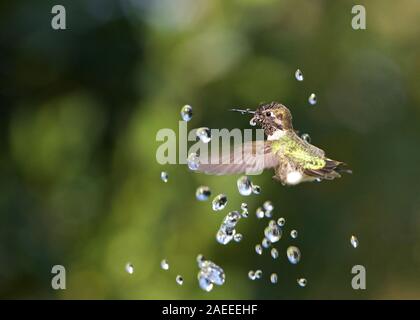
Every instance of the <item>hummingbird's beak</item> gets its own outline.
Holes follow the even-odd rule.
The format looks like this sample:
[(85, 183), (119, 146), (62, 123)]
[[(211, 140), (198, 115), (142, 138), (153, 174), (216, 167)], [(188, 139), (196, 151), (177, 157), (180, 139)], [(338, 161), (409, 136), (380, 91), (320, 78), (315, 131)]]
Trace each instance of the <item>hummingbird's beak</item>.
[(250, 109), (230, 109), (230, 111), (236, 112), (240, 112), (242, 114), (255, 114), (255, 111), (251, 111)]

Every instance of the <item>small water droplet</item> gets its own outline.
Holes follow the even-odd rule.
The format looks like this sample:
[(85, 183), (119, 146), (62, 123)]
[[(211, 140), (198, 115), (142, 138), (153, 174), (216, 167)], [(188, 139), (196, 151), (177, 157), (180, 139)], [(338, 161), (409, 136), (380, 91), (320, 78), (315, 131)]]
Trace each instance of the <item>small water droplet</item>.
[(274, 207), (271, 201), (265, 201), (263, 205), (264, 209), (267, 211), (273, 211)]
[(134, 272), (134, 267), (132, 263), (127, 263), (125, 267), (126, 272), (130, 274), (133, 274)]
[(213, 199), (212, 203), (212, 207), (214, 211), (218, 211), (222, 210), (226, 207), (228, 200), (227, 201), (227, 196), (223, 194), (219, 194)]
[(299, 69), (298, 68), (295, 72), (295, 76), (296, 80), (301, 81), (305, 80), (304, 79), (302, 71)]
[(354, 248), (357, 248), (359, 244), (359, 242), (356, 236), (352, 235), (350, 240), (351, 244)]
[(315, 105), (317, 102), (317, 98), (315, 94), (313, 93), (309, 96), (308, 101), (311, 105)]
[(256, 126), (257, 123), (255, 119), (253, 118), (252, 118), (249, 123), (251, 126)]
[(243, 218), (247, 218), (249, 215), (248, 209), (248, 205), (246, 203), (242, 203), (241, 206), (241, 214)]
[(262, 271), (258, 269), (258, 270), (255, 271), (255, 278), (257, 279), (261, 279), (262, 275)]
[(199, 156), (195, 153), (191, 153), (188, 157), (187, 159), (187, 163), (190, 170), (194, 171), (198, 169), (200, 164), (200, 160)]
[(169, 268), (169, 264), (167, 260), (165, 259), (164, 258), (161, 262), (161, 268), (164, 270), (168, 270)]
[(256, 279), (255, 274), (256, 273), (252, 270), (251, 269), (248, 273), (248, 277), (250, 280), (254, 280)]
[(162, 171), (160, 177), (161, 175), (161, 180), (166, 183), (168, 182), (168, 173), (164, 171)]
[(205, 260), (205, 258), (202, 254), (198, 254), (196, 258), (196, 262), (197, 262), (199, 268), (201, 268)]
[(205, 127), (200, 127), (202, 128), (198, 128), (196, 132), (196, 136), (204, 143), (207, 143), (211, 141), (211, 131), (209, 128)]
[(236, 233), (233, 238), (235, 242), (239, 242), (243, 239), (243, 235), (240, 233)]
[(294, 239), (296, 239), (298, 235), (298, 234), (297, 230), (293, 230), (290, 232), (290, 236)]
[(278, 279), (278, 277), (276, 273), (272, 273), (270, 277), (271, 284), (272, 283), (274, 284), (277, 283)]
[(196, 199), (200, 201), (204, 201), (208, 200), (211, 195), (211, 191), (209, 187), (207, 186), (201, 186), (197, 188), (196, 193)]
[(252, 194), (253, 190), (252, 189), (252, 184), (248, 177), (246, 176), (241, 176), (237, 181), (237, 185), (239, 193), (244, 196), (248, 196)]
[(308, 143), (311, 143), (311, 138), (309, 134), (308, 133), (304, 133), (301, 135), (301, 139)]
[(198, 278), (199, 286), (199, 287), (205, 291), (210, 292), (213, 288), (213, 284), (203, 271), (199, 271), (197, 278)]
[(260, 207), (258, 207), (256, 211), (256, 215), (258, 219), (260, 219), (264, 218), (265, 213), (263, 209)]
[(259, 244), (258, 243), (255, 247), (255, 250), (258, 255), (262, 255), (263, 249), (261, 245)]
[(271, 242), (266, 238), (265, 237), (262, 241), (262, 246), (265, 248), (269, 248), (271, 246)]
[(252, 193), (257, 194), (257, 195), (261, 193), (261, 187), (258, 185), (253, 185), (252, 183)]
[(287, 255), (289, 262), (293, 264), (297, 264), (300, 261), (301, 257), (301, 253), (298, 247), (294, 246), (289, 246), (287, 249)]
[(193, 108), (189, 105), (184, 105), (181, 110), (181, 116), (183, 120), (187, 122), (191, 120), (193, 114), (192, 109)]
[(282, 227), (284, 226), (286, 221), (285, 218), (281, 217), (277, 220), (277, 224), (281, 227)]
[(271, 255), (273, 259), (277, 259), (279, 255), (279, 253), (277, 249), (276, 248), (272, 248), (271, 251)]
[(176, 277), (176, 281), (178, 285), (183, 285), (183, 281), (184, 281), (182, 276), (181, 275), (177, 275)]
[(272, 243), (279, 241), (282, 235), (282, 231), (279, 226), (278, 226), (274, 220), (271, 220), (268, 226), (265, 228), (264, 233), (265, 237)]
[(307, 284), (307, 280), (304, 278), (301, 278), (297, 279), (297, 282), (300, 287), (305, 287)]

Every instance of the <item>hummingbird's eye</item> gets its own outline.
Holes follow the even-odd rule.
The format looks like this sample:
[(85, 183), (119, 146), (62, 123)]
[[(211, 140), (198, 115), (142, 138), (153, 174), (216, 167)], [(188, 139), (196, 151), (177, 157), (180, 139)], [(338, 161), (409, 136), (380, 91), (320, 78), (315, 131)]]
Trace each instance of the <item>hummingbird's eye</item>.
[(273, 114), (269, 111), (267, 111), (266, 114), (267, 117), (271, 117), (272, 115)]

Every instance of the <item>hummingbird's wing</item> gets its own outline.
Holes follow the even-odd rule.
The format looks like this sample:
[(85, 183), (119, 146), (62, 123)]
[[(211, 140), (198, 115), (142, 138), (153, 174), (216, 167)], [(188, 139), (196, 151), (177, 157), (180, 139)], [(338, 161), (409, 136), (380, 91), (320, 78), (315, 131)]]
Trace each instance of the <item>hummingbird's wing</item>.
[(233, 151), (226, 154), (222, 154), (220, 158), (218, 155), (213, 155), (209, 162), (210, 163), (201, 163), (197, 171), (198, 171), (208, 174), (219, 175), (238, 174), (242, 173), (249, 174), (256, 174), (261, 173), (264, 169), (276, 167), (279, 162), (279, 160), (275, 153), (272, 152), (272, 141), (248, 141), (234, 149)]
[(342, 162), (326, 158), (324, 159), (325, 163), (326, 164), (322, 167), (318, 169), (307, 168), (304, 172), (306, 175), (314, 177), (328, 180), (332, 180), (332, 179), (341, 177), (340, 173), (344, 172), (347, 173), (351, 174), (352, 170), (346, 168), (346, 164)]

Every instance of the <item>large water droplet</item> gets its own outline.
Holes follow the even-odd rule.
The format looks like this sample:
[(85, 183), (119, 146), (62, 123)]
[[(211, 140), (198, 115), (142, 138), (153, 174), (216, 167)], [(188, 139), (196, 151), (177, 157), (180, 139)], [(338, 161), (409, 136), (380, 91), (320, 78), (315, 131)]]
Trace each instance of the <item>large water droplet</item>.
[(161, 175), (161, 180), (166, 183), (168, 182), (168, 173), (164, 171), (162, 171), (160, 177)]
[(277, 220), (277, 224), (281, 227), (282, 227), (284, 226), (286, 221), (285, 218), (281, 217)]
[(271, 251), (271, 255), (273, 259), (277, 259), (279, 255), (278, 250), (276, 248), (272, 248)]
[(182, 276), (181, 275), (177, 275), (176, 278), (176, 283), (179, 285), (183, 285), (183, 281), (184, 281)]
[(230, 230), (226, 230), (221, 228), (222, 229), (219, 229), (216, 235), (216, 240), (221, 244), (225, 245), (231, 241), (236, 233), (236, 230), (234, 229)]
[(237, 185), (239, 193), (244, 196), (248, 196), (252, 194), (253, 190), (252, 189), (252, 184), (248, 177), (246, 176), (241, 176), (237, 181)]
[(301, 81), (305, 80), (304, 79), (302, 71), (299, 69), (297, 69), (295, 73), (295, 76), (296, 80)]
[(272, 283), (274, 284), (277, 283), (278, 279), (278, 277), (276, 273), (272, 273), (270, 277), (271, 284)]
[(311, 143), (311, 138), (309, 134), (308, 133), (304, 133), (301, 135), (301, 139), (307, 142), (307, 143)]
[(130, 274), (133, 274), (134, 272), (134, 267), (132, 263), (127, 263), (125, 267), (126, 272)]
[(301, 257), (301, 253), (299, 249), (295, 246), (289, 246), (287, 249), (287, 255), (289, 262), (293, 264), (297, 264), (300, 261)]
[(200, 164), (200, 160), (199, 156), (195, 153), (191, 153), (188, 157), (187, 159), (187, 163), (190, 170), (194, 171), (198, 169)]
[(227, 201), (227, 196), (223, 194), (219, 194), (213, 199), (212, 203), (212, 207), (214, 211), (218, 211), (222, 210), (226, 207), (228, 200)]
[(198, 276), (198, 280), (200, 288), (204, 290), (205, 291), (210, 292), (213, 288), (213, 284), (210, 280), (204, 273), (205, 272), (199, 271)]
[(167, 260), (165, 259), (164, 258), (161, 262), (161, 268), (164, 270), (168, 270), (169, 268), (169, 264)]
[(258, 255), (262, 255), (263, 249), (261, 245), (259, 244), (258, 243), (255, 247), (255, 250)]
[(264, 232), (265, 237), (272, 243), (279, 241), (282, 235), (282, 231), (279, 226), (278, 226), (274, 220), (273, 219), (265, 229)]
[(294, 239), (296, 239), (298, 235), (298, 234), (297, 230), (292, 230), (290, 233), (291, 237)]
[(211, 131), (209, 128), (205, 127), (200, 127), (202, 128), (198, 128), (196, 132), (196, 136), (204, 143), (207, 143), (211, 141)]
[(181, 116), (183, 120), (188, 122), (189, 121), (191, 120), (193, 114), (192, 109), (193, 108), (189, 105), (184, 105), (181, 110)]
[(236, 232), (235, 228), (237, 223), (241, 217), (240, 213), (237, 211), (232, 211), (227, 214), (222, 223), (216, 235), (216, 238), (218, 242), (225, 245), (231, 241), (234, 237), (236, 233)]
[(359, 242), (356, 236), (352, 235), (350, 239), (350, 241), (351, 245), (355, 248), (357, 248), (359, 244)]
[(301, 278), (297, 279), (297, 282), (300, 287), (305, 287), (307, 284), (307, 280), (304, 278)]
[(309, 96), (308, 101), (311, 105), (315, 105), (317, 102), (317, 98), (315, 94), (313, 93)]
[(208, 200), (211, 195), (211, 191), (209, 187), (205, 186), (201, 186), (197, 188), (196, 193), (196, 199), (200, 201), (204, 201)]

